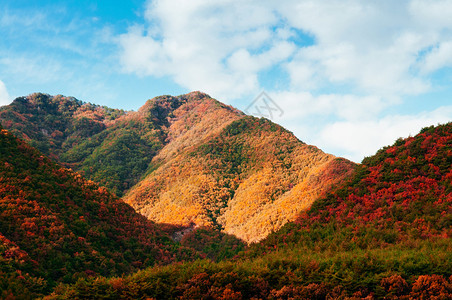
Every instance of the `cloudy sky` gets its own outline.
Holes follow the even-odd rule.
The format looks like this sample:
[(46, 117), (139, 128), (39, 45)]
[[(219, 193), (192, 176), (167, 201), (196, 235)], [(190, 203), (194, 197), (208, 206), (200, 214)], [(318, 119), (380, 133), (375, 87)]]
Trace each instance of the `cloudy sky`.
[(0, 105), (7, 104), (16, 97), (36, 92), (73, 96), (83, 101), (136, 111), (147, 99), (164, 94), (178, 95), (195, 90), (202, 91), (221, 101), (255, 114), (265, 113), (264, 99), (253, 102), (264, 90), (268, 95), (267, 104), (282, 111), (271, 115), (272, 120), (292, 131), (304, 142), (316, 145), (327, 152), (346, 157), (357, 162), (398, 138), (416, 134), (422, 127), (452, 121), (452, 0), (372, 1), (337, 0), (314, 1), (292, 0), (272, 1), (184, 0), (145, 1), (141, 0), (63, 1), (2, 0), (0, 4)]

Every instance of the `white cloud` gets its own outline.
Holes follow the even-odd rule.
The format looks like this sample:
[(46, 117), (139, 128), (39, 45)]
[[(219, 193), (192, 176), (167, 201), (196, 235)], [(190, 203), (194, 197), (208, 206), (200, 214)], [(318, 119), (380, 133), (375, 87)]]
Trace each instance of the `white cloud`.
[[(0, 65), (2, 69), (1, 73), (6, 74), (18, 81), (23, 81), (24, 79), (36, 83), (46, 83), (69, 78), (69, 72), (64, 72), (61, 63), (55, 59), (47, 59), (41, 55), (29, 56), (12, 54), (2, 58), (0, 53)], [(41, 63), (45, 60), (45, 64)]]
[(276, 102), (282, 109), (285, 112), (281, 119), (282, 123), (285, 120), (300, 119), (311, 116), (334, 117), (343, 120), (367, 120), (377, 118), (384, 109), (395, 103), (401, 102), (398, 98), (392, 98), (388, 100), (379, 96), (372, 95), (364, 96), (359, 96), (351, 94), (323, 94), (316, 96), (308, 92), (280, 92), (278, 93), (271, 93), (272, 100)]
[(292, 80), (292, 88), (304, 88), (304, 82), (308, 81), (308, 87), (314, 88), (332, 84), (351, 84), (354, 88), (367, 92), (380, 95), (398, 95), (423, 93), (429, 89), (429, 82), (422, 77), (417, 69), (420, 52), (424, 51), (439, 41), (447, 38), (447, 33), (442, 36), (443, 27), (435, 28), (436, 36), (429, 30), (419, 28), (415, 17), (410, 12), (407, 1), (396, 2), (392, 1), (363, 2), (359, 1), (336, 1), (303, 1), (295, 5), (291, 2), (281, 8), (283, 15), (287, 16), (291, 26), (307, 31), (315, 37), (316, 44), (306, 47), (300, 48), (292, 60), (288, 63), (287, 68)]
[[(189, 89), (202, 89), (225, 101), (254, 93), (261, 88), (258, 78), (259, 73), (279, 64), (284, 64), (290, 78), (292, 91), (311, 91), (333, 85), (349, 85), (350, 89), (379, 96), (407, 95), (424, 93), (430, 89), (430, 83), (426, 73), (451, 65), (450, 47), (452, 32), (452, 24), (449, 13), (452, 6), (448, 1), (433, 1), (427, 5), (422, 1), (382, 1), (364, 2), (356, 0), (302, 1), (294, 0), (277, 3), (270, 1), (247, 1), (238, 3), (232, 0), (208, 1), (157, 0), (148, 3), (146, 11), (146, 27), (132, 26), (127, 33), (120, 36), (121, 58), (125, 71), (154, 76), (170, 76), (179, 84)], [(292, 39), (298, 32), (310, 34), (314, 39), (314, 45), (296, 45)]]
[(127, 33), (119, 37), (119, 43), (122, 48), (121, 58), (125, 71), (137, 73), (141, 75), (170, 76), (179, 84), (191, 90), (202, 90), (226, 101), (259, 91), (258, 73), (289, 58), (295, 50), (295, 45), (287, 39), (291, 35), (290, 30), (279, 24), (280, 20), (267, 2), (257, 1), (240, 2), (232, 1), (192, 1), (171, 0), (150, 2), (146, 12), (147, 28), (131, 27)]
[(422, 71), (426, 73), (430, 73), (435, 71), (443, 67), (452, 67), (452, 39), (451, 41), (441, 42), (437, 47), (433, 48), (431, 52), (426, 55), (422, 69)]
[(420, 0), (412, 0), (409, 5), (409, 10), (410, 14), (414, 16), (419, 26), (426, 28), (435, 30), (445, 28), (452, 29), (452, 18), (450, 17), (452, 14), (452, 3), (448, 0), (432, 0), (428, 1)]
[(49, 29), (56, 30), (56, 28), (53, 28), (48, 24), (46, 15), (41, 12), (43, 11), (32, 13), (32, 14), (22, 11), (18, 14), (2, 7), (3, 11), (0, 14), (0, 27), (7, 27), (12, 30), (16, 30), (19, 28), (23, 29), (32, 30), (36, 29), (36, 28), (48, 30)]
[(415, 115), (389, 115), (379, 119), (354, 121), (342, 121), (336, 122), (326, 125), (317, 137), (313, 139), (314, 143), (320, 147), (333, 153), (337, 152), (344, 153), (344, 156), (356, 162), (360, 162), (363, 157), (373, 155), (379, 149), (384, 146), (393, 144), (395, 140), (401, 137), (406, 137), (417, 134), (423, 127), (449, 122), (452, 118), (452, 106), (448, 106), (439, 108), (433, 111), (425, 112)]
[(0, 106), (6, 105), (10, 104), (11, 100), (11, 99), (7, 91), (5, 84), (0, 80)]
[[(386, 0), (366, 2), (355, 0), (287, 0), (282, 2), (253, 0), (237, 2), (232, 0), (209, 1), (156, 0), (148, 3), (145, 15), (145, 25), (130, 27), (127, 33), (117, 39), (121, 47), (121, 59), (125, 71), (146, 76), (169, 76), (177, 83), (190, 90), (202, 90), (223, 101), (242, 99), (244, 108), (261, 89), (266, 89), (273, 99), (284, 111), (284, 115), (276, 121), (287, 127), (300, 137), (333, 153), (348, 155), (353, 160), (358, 161), (399, 137), (414, 134), (423, 126), (451, 120), (450, 109), (424, 113), (413, 116), (387, 112), (398, 105), (403, 110), (405, 96), (425, 94), (434, 88), (430, 81), (435, 72), (452, 65), (452, 5), (451, 1), (435, 0), (431, 1), (411, 0), (398, 1)], [(288, 74), (288, 88), (281, 90), (268, 90), (258, 76), (277, 66)], [(313, 39), (311, 44), (302, 44), (300, 40), (307, 40), (308, 35)]]

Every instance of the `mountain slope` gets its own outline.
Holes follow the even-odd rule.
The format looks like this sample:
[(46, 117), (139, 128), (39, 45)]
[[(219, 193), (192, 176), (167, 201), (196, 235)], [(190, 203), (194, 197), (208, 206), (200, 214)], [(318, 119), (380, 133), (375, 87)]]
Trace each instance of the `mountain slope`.
[[(57, 282), (73, 282), (78, 278), (99, 274), (112, 276), (130, 272), (147, 265), (164, 264), (179, 259), (198, 257), (195, 251), (176, 245), (162, 228), (138, 214), (128, 205), (93, 182), (84, 179), (78, 174), (63, 168), (48, 159), (35, 149), (15, 137), (5, 129), (0, 128), (0, 249), (2, 269), (16, 270), (16, 276), (29, 276), (40, 279), (27, 281), (26, 284), (39, 285), (26, 287), (37, 292), (45, 292)], [(7, 271), (2, 276), (8, 276), (12, 273)]]
[(421, 239), (452, 238), (452, 122), (441, 126), (425, 128), (417, 136), (398, 140), (393, 146), (384, 148), (375, 155), (365, 159), (349, 182), (341, 186), (315, 202), (309, 211), (298, 218), (296, 222), (272, 236), (264, 243), (271, 247), (281, 243), (287, 243), (315, 239), (325, 234), (330, 240), (324, 239), (315, 242), (329, 244), (339, 247), (365, 248), (370, 245), (375, 246)]
[(300, 215), (296, 222), (291, 222), (259, 243), (251, 245), (246, 252), (231, 261), (214, 264), (206, 261), (167, 266), (163, 268), (149, 268), (124, 278), (101, 278), (82, 282), (56, 291), (49, 299), (59, 299), (81, 297), (87, 291), (96, 295), (110, 295), (115, 298), (242, 299), (452, 299), (452, 123), (424, 129), (417, 136), (398, 140), (393, 146), (382, 149), (375, 155), (364, 160), (352, 177), (318, 199), (307, 212)]
[(324, 153), (315, 147), (302, 143), (291, 133), (270, 121), (247, 116), (231, 123), (211, 138), (201, 143), (194, 143), (187, 149), (168, 159), (160, 159), (159, 154), (152, 162), (157, 167), (125, 195), (124, 200), (150, 219), (159, 222), (182, 224), (194, 223), (206, 226), (214, 226), (249, 242), (256, 242), (296, 217), (301, 211), (309, 207), (313, 200), (333, 184), (348, 176), (353, 168), (353, 163)]
[[(20, 295), (21, 298), (28, 299), (41, 295), (47, 290), (47, 283), (43, 278), (39, 277), (39, 273), (35, 272), (37, 262), (31, 259), (26, 252), (22, 250), (13, 242), (9, 240), (0, 233), (0, 299), (14, 299), (15, 297)], [(30, 273), (36, 273), (31, 276)]]
[(15, 100), (12, 105), (0, 109), (0, 119), (5, 126), (32, 144), (38, 145), (46, 154), (107, 188), (120, 196), (126, 193), (124, 200), (153, 221), (188, 226), (193, 222), (201, 226), (211, 226), (250, 242), (257, 241), (279, 228), (309, 206), (316, 197), (327, 190), (333, 184), (348, 176), (354, 167), (353, 163), (324, 153), (315, 147), (304, 144), (291, 133), (267, 120), (250, 117), (235, 109), (225, 105), (200, 92), (193, 92), (179, 97), (161, 96), (150, 100), (136, 112), (125, 112), (101, 107), (62, 97), (37, 94)]

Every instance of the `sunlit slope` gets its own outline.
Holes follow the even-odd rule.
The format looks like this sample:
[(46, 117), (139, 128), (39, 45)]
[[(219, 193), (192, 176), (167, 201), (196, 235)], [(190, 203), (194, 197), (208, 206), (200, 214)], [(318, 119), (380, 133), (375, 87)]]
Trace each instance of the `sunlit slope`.
[[(249, 242), (257, 241), (296, 217), (300, 212), (308, 208), (314, 199), (327, 190), (333, 184), (348, 176), (354, 167), (353, 163), (324, 153), (316, 147), (307, 145), (300, 141), (291, 133), (268, 120), (251, 117), (244, 117), (227, 126), (209, 139), (191, 146), (170, 157), (161, 158), (157, 156), (153, 161), (154, 170), (125, 196), (124, 200), (150, 219), (159, 222), (182, 224), (194, 223), (206, 226), (214, 226)], [(164, 147), (161, 152), (166, 152)]]

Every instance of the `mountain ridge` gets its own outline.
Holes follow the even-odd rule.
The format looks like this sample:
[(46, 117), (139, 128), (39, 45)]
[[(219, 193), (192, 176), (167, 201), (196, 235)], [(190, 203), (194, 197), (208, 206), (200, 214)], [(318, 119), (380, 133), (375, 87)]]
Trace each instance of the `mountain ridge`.
[(269, 120), (251, 117), (200, 92), (193, 92), (179, 96), (159, 96), (149, 100), (136, 112), (116, 110), (85, 103), (72, 98), (35, 94), (17, 99), (12, 105), (0, 108), (0, 120), (6, 127), (32, 144), (39, 146), (47, 155), (116, 193), (137, 210), (153, 221), (187, 226), (194, 222), (201, 226), (213, 227), (250, 242), (256, 242), (294, 218), (301, 211), (307, 208), (318, 195), (351, 173), (355, 165), (345, 159), (340, 160), (300, 141), (290, 132)]
[[(112, 191), (121, 196), (125, 190), (134, 185), (145, 172), (148, 164), (154, 155), (167, 143), (168, 133), (171, 140), (178, 132), (169, 132), (169, 122), (166, 114), (171, 113), (181, 106), (196, 106), (208, 101), (215, 101), (205, 94), (198, 92), (193, 92), (179, 97), (161, 96), (149, 100), (136, 112), (113, 109), (84, 102), (71, 97), (55, 96), (37, 93), (15, 99), (12, 104), (0, 108), (0, 120), (4, 127), (23, 139), (50, 157), (77, 171), (83, 171), (87, 177), (106, 186)], [(180, 116), (169, 118), (177, 121), (177, 117), (184, 117), (183, 112)], [(180, 130), (177, 126), (173, 126), (176, 130)], [(101, 160), (108, 161), (102, 164)]]

